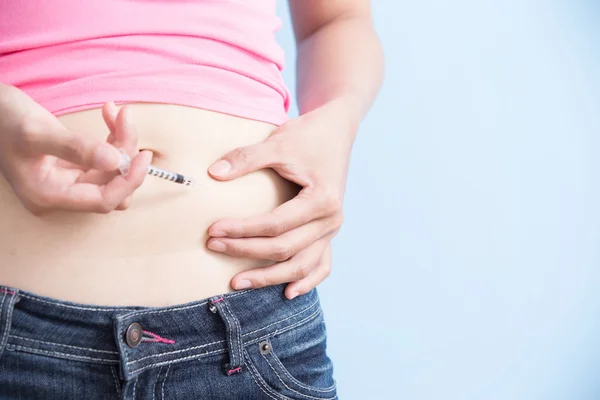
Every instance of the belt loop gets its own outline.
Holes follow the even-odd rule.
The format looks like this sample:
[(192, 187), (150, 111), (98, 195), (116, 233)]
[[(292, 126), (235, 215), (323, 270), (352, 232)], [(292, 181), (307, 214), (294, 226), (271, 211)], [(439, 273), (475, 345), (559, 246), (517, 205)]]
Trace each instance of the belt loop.
[(224, 373), (228, 376), (242, 372), (243, 360), (243, 352), (241, 326), (238, 319), (235, 316), (231, 310), (226, 298), (222, 296), (214, 296), (209, 299), (209, 310), (214, 313), (220, 315), (225, 325), (226, 329), (228, 349), (229, 359), (229, 363), (224, 365)]
[(0, 358), (8, 340), (9, 332), (11, 328), (12, 318), (12, 313), (14, 308), (14, 304), (17, 302), (18, 290), (4, 286), (0, 286)]

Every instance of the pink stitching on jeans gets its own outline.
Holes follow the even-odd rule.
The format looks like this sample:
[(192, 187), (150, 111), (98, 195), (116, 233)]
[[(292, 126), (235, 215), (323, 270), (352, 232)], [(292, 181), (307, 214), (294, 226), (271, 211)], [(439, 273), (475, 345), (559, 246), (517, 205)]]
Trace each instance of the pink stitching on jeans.
[(211, 304), (214, 304), (224, 300), (224, 297), (220, 297), (222, 298), (219, 298), (213, 301), (211, 301)]
[(0, 289), (0, 293), (1, 292), (7, 293), (11, 295), (15, 295), (17, 293), (15, 292), (4, 289)]
[(142, 341), (147, 342), (157, 342), (169, 344), (174, 344), (175, 342), (174, 340), (163, 338), (160, 336), (149, 331), (144, 330), (143, 333), (153, 337), (153, 339), (143, 338), (142, 337)]
[(241, 367), (238, 367), (227, 371), (227, 375), (229, 376), (235, 373), (240, 371), (241, 369)]

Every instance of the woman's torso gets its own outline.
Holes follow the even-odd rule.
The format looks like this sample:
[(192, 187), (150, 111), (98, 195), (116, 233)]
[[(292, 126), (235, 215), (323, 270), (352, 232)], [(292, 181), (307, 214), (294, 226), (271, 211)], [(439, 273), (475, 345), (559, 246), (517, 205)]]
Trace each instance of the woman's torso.
[(166, 305), (195, 300), (231, 290), (229, 281), (238, 271), (267, 264), (263, 261), (232, 258), (209, 251), (206, 247), (208, 226), (221, 218), (248, 216), (268, 212), (294, 195), (297, 188), (270, 170), (263, 170), (227, 183), (210, 179), (206, 169), (231, 149), (263, 140), (288, 117), (289, 95), (281, 76), (285, 57), (274, 36), (281, 23), (275, 12), (275, 0), (240, 1), (108, 0), (15, 1), (9, 0), (0, 5), (0, 81), (19, 87), (55, 115), (71, 130), (105, 139), (107, 131), (98, 108), (106, 101), (134, 103), (141, 147), (155, 151), (153, 164), (194, 177), (198, 184), (193, 190), (149, 176), (135, 194), (132, 208), (106, 215), (58, 213), (45, 217), (34, 217), (24, 209), (4, 179), (0, 175), (0, 283), (55, 298), (106, 305)]
[[(147, 103), (133, 105), (139, 138), (138, 147), (154, 151), (153, 164), (195, 178), (197, 186), (189, 188), (149, 176), (135, 193), (132, 205), (127, 211), (116, 211), (109, 214), (91, 214), (59, 212), (43, 217), (33, 216), (21, 205), (4, 178), (0, 177), (0, 283), (54, 298), (79, 302), (107, 305), (139, 305), (162, 306), (187, 302), (231, 291), (230, 280), (238, 271), (267, 265), (266, 261), (230, 257), (210, 251), (206, 246), (208, 227), (219, 219), (251, 216), (270, 211), (297, 194), (297, 186), (283, 179), (271, 170), (261, 170), (229, 182), (220, 182), (208, 176), (207, 169), (214, 161), (235, 148), (264, 140), (275, 129), (274, 125), (190, 107)], [(105, 140), (108, 131), (98, 108), (61, 116), (60, 120), (71, 130)]]

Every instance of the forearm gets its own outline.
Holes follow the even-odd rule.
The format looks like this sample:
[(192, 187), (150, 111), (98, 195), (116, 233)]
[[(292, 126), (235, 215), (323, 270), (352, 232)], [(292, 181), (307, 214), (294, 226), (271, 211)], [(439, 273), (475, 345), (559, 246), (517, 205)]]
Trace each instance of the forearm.
[(301, 115), (330, 102), (338, 101), (346, 104), (350, 116), (358, 123), (368, 111), (379, 89), (383, 76), (383, 55), (380, 43), (374, 30), (370, 18), (363, 16), (346, 16), (337, 18), (321, 27), (298, 43), (297, 80), (298, 105)]

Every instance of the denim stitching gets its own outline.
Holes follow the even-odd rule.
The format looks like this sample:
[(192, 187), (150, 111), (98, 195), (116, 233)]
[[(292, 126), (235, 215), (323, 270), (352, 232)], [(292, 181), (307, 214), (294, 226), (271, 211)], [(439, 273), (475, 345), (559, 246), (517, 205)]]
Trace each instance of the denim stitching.
[[(127, 368), (129, 363), (128, 360), (128, 353), (127, 349), (122, 346), (121, 342), (119, 342), (119, 347), (123, 349), (122, 353), (125, 360), (125, 364), (124, 368)], [(124, 337), (125, 329), (124, 324), (121, 324), (121, 328), (119, 330), (119, 338), (123, 338)]]
[(136, 388), (138, 381), (139, 377), (136, 377), (133, 388), (133, 393), (132, 400), (135, 400)]
[[(254, 381), (262, 392), (266, 394), (269, 398), (276, 400), (279, 400), (283, 398), (279, 397), (274, 397), (261, 386), (261, 384), (251, 372), (251, 375)], [(282, 399), (287, 399), (285, 398), (284, 398)]]
[(164, 389), (165, 383), (167, 379), (171, 364), (169, 364), (166, 372), (165, 377), (162, 383), (161, 394), (161, 396), (162, 400), (164, 400), (165, 399), (164, 394)]
[(335, 399), (335, 395), (334, 397), (327, 398), (323, 397), (317, 397), (303, 394), (289, 387), (281, 377), (266, 357), (263, 356), (273, 371), (277, 376), (280, 381), (286, 388), (295, 393), (303, 397), (306, 397), (311, 399), (320, 400), (331, 400)]
[(203, 353), (198, 355), (198, 354), (185, 357), (176, 359), (174, 360), (155, 363), (152, 364), (147, 366), (141, 367), (137, 369), (130, 372), (132, 374), (134, 374), (140, 371), (159, 366), (171, 364), (178, 362), (184, 361), (190, 359), (198, 358), (202, 358), (202, 357), (210, 354), (222, 352), (226, 352), (226, 350), (222, 349), (218, 349), (220, 350), (216, 350), (209, 352)]
[(321, 310), (317, 310), (307, 317), (299, 321), (292, 325), (286, 327), (280, 330), (275, 330), (277, 331), (262, 336), (254, 339), (244, 344), (248, 345), (256, 343), (264, 339), (269, 338), (278, 334), (284, 333), (290, 330), (295, 328), (296, 326), (304, 324), (317, 317)]
[(68, 359), (80, 359), (94, 361), (102, 362), (106, 362), (114, 364), (118, 364), (118, 360), (114, 360), (88, 357), (58, 352), (47, 351), (45, 350), (35, 349), (23, 346), (9, 344), (7, 347), (14, 350), (20, 350), (36, 354), (57, 355), (64, 356)]
[(53, 345), (70, 348), (77, 349), (94, 352), (104, 353), (117, 355), (120, 353), (118, 352), (103, 350), (98, 350), (94, 349), (75, 346), (45, 341), (33, 339), (22, 337), (18, 335), (10, 335), (10, 337), (28, 341), (37, 342), (46, 344)]
[(124, 310), (131, 311), (135, 307), (125, 308), (120, 308), (107, 306), (102, 308), (94, 308), (90, 307), (78, 306), (67, 304), (62, 303), (57, 301), (53, 302), (41, 299), (34, 297), (21, 293), (20, 296), (31, 299), (32, 300), (49, 304), (56, 306), (83, 310), (98, 311), (110, 312), (115, 311), (120, 311)]
[(259, 373), (254, 366), (251, 361), (246, 351), (244, 357), (248, 359), (247, 363), (249, 367), (250, 374), (257, 385), (260, 389), (272, 399), (279, 400), (292, 400), (285, 396), (273, 391), (263, 380)]
[[(281, 371), (295, 384), (307, 390), (325, 393), (335, 391), (337, 386), (335, 384), (327, 388), (322, 389), (318, 388), (311, 387), (304, 384), (292, 376), (287, 370), (278, 357), (273, 349), (271, 349), (271, 353), (273, 356), (273, 361), (280, 366)], [(274, 367), (271, 364), (268, 359), (268, 355), (265, 355), (261, 353), (261, 354), (267, 361), (273, 370), (275, 371)]]
[(206, 344), (201, 345), (179, 350), (147, 356), (133, 361), (131, 362), (127, 362), (128, 365), (132, 365), (134, 364), (150, 358), (156, 357), (160, 357), (173, 354), (190, 351), (193, 350), (204, 347), (223, 342), (225, 342), (225, 340), (221, 340), (219, 341), (213, 342)]
[(110, 368), (113, 378), (115, 385), (117, 396), (121, 395), (120, 394), (120, 386), (117, 379), (114, 366), (111, 366)]
[[(241, 349), (240, 343), (242, 339), (240, 336), (239, 325), (237, 322), (237, 318), (231, 312), (231, 319), (233, 319), (233, 328), (237, 328), (235, 333), (235, 337), (237, 337), (237, 343), (234, 344), (238, 349), (231, 348), (232, 359), (231, 362), (233, 364), (232, 367), (238, 367), (242, 364), (242, 360), (239, 360), (239, 362), (236, 362), (237, 358), (242, 355), (236, 351)], [(223, 306), (223, 313), (228, 324), (231, 326), (231, 322), (229, 322), (229, 318), (227, 316), (231, 311), (228, 306), (226, 301), (224, 302), (225, 306)], [(231, 339), (227, 344), (228, 346), (233, 344), (233, 337), (234, 333), (230, 329)]]
[(4, 309), (2, 308), (6, 297), (7, 296), (7, 292), (3, 291), (2, 300), (0, 303), (0, 312)]
[[(185, 306), (173, 308), (169, 308), (157, 310), (144, 310), (125, 315), (126, 318), (131, 318), (140, 315), (158, 314), (168, 312), (184, 310), (199, 307), (207, 304), (209, 301), (203, 301), (202, 303)], [(245, 290), (247, 291), (234, 292), (224, 295), (225, 298), (231, 298), (249, 292), (249, 290)]]
[(237, 343), (238, 351), (237, 353), (240, 358), (240, 362), (238, 365), (242, 366), (243, 362), (243, 350), (241, 332), (242, 331), (240, 323), (231, 310), (228, 303), (226, 302), (225, 301), (225, 305), (230, 313), (231, 313), (233, 319), (238, 329), (237, 330), (237, 336), (238, 340)]
[[(1, 336), (0, 337), (0, 354), (1, 354), (5, 344), (8, 340), (8, 336), (9, 336), (7, 327), (5, 327), (4, 331), (0, 332)], [(2, 300), (0, 303), (0, 321), (1, 321), (3, 309), (3, 306), (7, 293), (3, 291)], [(6, 313), (7, 323), (8, 321), (8, 309)]]
[[(304, 389), (323, 393), (332, 392), (336, 390), (337, 386), (335, 383), (329, 387), (322, 389), (308, 386), (304, 384), (292, 376), (283, 365), (274, 352), (274, 350), (270, 350), (273, 354), (273, 362), (279, 365), (283, 374), (295, 384), (303, 388)], [(273, 370), (275, 371), (274, 367), (270, 363), (267, 355), (262, 355), (267, 361)]]
[[(226, 342), (225, 339), (202, 345), (184, 349), (153, 355), (147, 356), (129, 363), (126, 350), (124, 353), (126, 364), (128, 366), (147, 359), (156, 357), (160, 357), (189, 351), (215, 344)], [(307, 317), (291, 325), (284, 328), (252, 340), (243, 344), (246, 345), (251, 344), (278, 333), (283, 333), (314, 318), (314, 317), (322, 311), (318, 309)], [(218, 352), (225, 352), (225, 349), (222, 349), (196, 355), (194, 355), (170, 361), (155, 363), (148, 366), (139, 368), (130, 372), (131, 375), (138, 371), (151, 367), (159, 365), (166, 365), (167, 363), (201, 357), (201, 356)], [(316, 305), (318, 300), (295, 314), (272, 323), (264, 327), (242, 335), (245, 336), (265, 329), (268, 327), (287, 320), (305, 312)], [(247, 293), (255, 289), (242, 292), (236, 292), (235, 295)]]
[(142, 315), (157, 314), (168, 312), (178, 311), (183, 310), (199, 307), (204, 305), (208, 303), (205, 300), (204, 302), (197, 304), (179, 307), (173, 308), (168, 308), (157, 310), (147, 310), (135, 312), (128, 314), (124, 315), (124, 318), (130, 319), (136, 316)]
[(318, 300), (314, 302), (311, 305), (296, 313), (292, 315), (277, 321), (255, 330), (244, 334), (243, 336), (246, 336), (265, 329), (271, 326), (279, 323), (292, 318), (300, 314), (301, 314), (311, 308), (318, 303)]
[[(7, 345), (9, 333), (8, 334), (9, 327), (9, 323), (11, 322), (13, 310), (14, 310), (14, 299), (16, 299), (16, 297), (11, 297), (11, 299), (9, 299), (8, 306), (8, 310), (6, 314), (6, 320), (2, 341), (0, 344), (0, 352), (2, 352), (2, 349)], [(0, 308), (0, 312), (1, 312), (3, 308), (1, 306)], [(3, 304), (4, 302), (4, 297), (2, 302)], [(12, 304), (11, 300), (13, 300)]]
[[(231, 363), (234, 367), (240, 365), (236, 362), (237, 360), (237, 355), (235, 349), (231, 348), (231, 343), (233, 338), (232, 337), (230, 341), (229, 339), (227, 344), (230, 349), (230, 353), (232, 360), (230, 360)], [(231, 332), (231, 328), (235, 328), (235, 322), (233, 326), (232, 327), (231, 321), (230, 323), (227, 313), (228, 315), (228, 310), (223, 309), (221, 315), (222, 313), (225, 318), (227, 322), (228, 337), (229, 336), (233, 336), (233, 332)]]
[(153, 400), (155, 400), (155, 396), (156, 388), (160, 375), (160, 374), (162, 371), (163, 367), (161, 366), (157, 374), (154, 386), (152, 393), (153, 394), (152, 399)]

